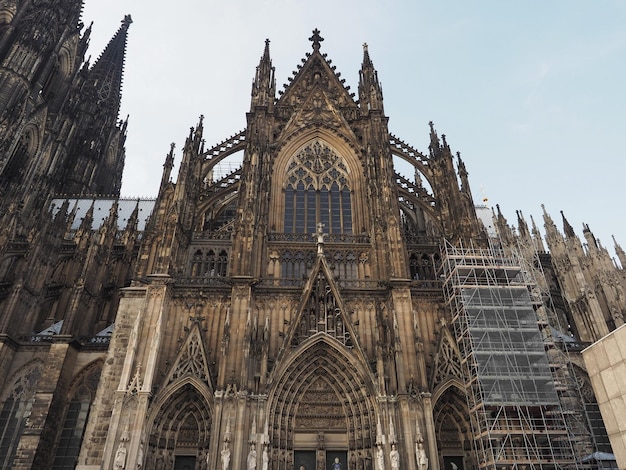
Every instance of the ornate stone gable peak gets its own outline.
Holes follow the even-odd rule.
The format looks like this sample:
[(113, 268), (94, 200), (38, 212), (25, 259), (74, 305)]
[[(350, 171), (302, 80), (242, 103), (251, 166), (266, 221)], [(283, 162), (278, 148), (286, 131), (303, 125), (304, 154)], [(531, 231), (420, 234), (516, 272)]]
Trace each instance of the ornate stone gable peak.
[(204, 343), (202, 336), (202, 331), (198, 322), (194, 321), (182, 346), (172, 366), (165, 382), (166, 385), (185, 378), (186, 377), (193, 377), (198, 379), (207, 384), (212, 390), (211, 376), (208, 365)]
[(344, 346), (350, 348), (355, 347), (355, 335), (350, 318), (347, 314), (337, 286), (332, 276), (331, 271), (323, 255), (318, 255), (316, 263), (305, 286), (296, 317), (290, 326), (289, 333), (285, 338), (286, 344), (291, 348), (296, 347), (312, 337), (319, 335), (325, 335), (335, 339)]
[(340, 78), (340, 74), (334, 71), (335, 67), (330, 65), (330, 61), (325, 60), (325, 56), (316, 51), (312, 54), (310, 54), (304, 64), (295, 75), (291, 82), (285, 89), (277, 102), (277, 106), (287, 106), (297, 109), (309, 98), (314, 90), (323, 91), (337, 109), (352, 108), (356, 110), (357, 104), (353, 98), (353, 94), (349, 93), (349, 87), (344, 86), (345, 80)]
[(356, 142), (356, 137), (348, 121), (356, 120), (357, 112), (357, 108), (351, 109), (341, 108), (333, 97), (319, 85), (315, 85), (302, 100), (298, 104), (290, 115), (289, 119), (281, 134), (280, 140), (284, 141), (297, 132), (312, 127), (324, 127), (342, 135), (344, 139), (350, 142)]
[(445, 381), (449, 378), (455, 378), (463, 382), (463, 372), (461, 362), (461, 355), (457, 345), (452, 335), (446, 326), (442, 326), (440, 335), (438, 351), (435, 357), (431, 380), (431, 390), (433, 390), (441, 383)]

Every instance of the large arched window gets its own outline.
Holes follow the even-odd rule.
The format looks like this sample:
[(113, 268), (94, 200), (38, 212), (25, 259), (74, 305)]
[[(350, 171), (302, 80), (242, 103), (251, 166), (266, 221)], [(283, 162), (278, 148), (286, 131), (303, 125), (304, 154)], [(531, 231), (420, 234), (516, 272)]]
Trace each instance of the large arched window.
[(35, 387), (41, 376), (41, 368), (37, 365), (19, 379), (2, 405), (0, 413), (0, 468), (12, 468), (13, 462), (19, 441), (31, 411), (32, 406), (35, 398)]
[(52, 470), (68, 470), (76, 468), (78, 462), (78, 458), (89, 414), (95, 395), (101, 372), (100, 364), (92, 367), (82, 376), (77, 384), (73, 386), (74, 390), (67, 406), (65, 416), (60, 433), (59, 440), (56, 448)]
[(285, 208), (284, 229), (285, 233), (315, 233), (317, 223), (322, 223), (328, 233), (337, 233), (352, 234), (352, 219), (351, 196), (348, 174), (348, 169), (343, 159), (330, 147), (319, 140), (315, 140), (304, 147), (293, 156), (288, 165), (285, 187)]

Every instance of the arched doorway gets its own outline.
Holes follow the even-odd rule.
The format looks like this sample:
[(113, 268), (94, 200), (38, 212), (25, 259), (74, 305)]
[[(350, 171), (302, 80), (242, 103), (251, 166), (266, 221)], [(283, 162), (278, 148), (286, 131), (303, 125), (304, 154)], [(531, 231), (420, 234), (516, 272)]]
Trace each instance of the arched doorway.
[(433, 408), (433, 414), (440, 465), (441, 470), (464, 470), (476, 468), (476, 461), (472, 447), (471, 425), (466, 397), (460, 383), (453, 380), (443, 385), (434, 396), (436, 401)]
[(152, 414), (153, 422), (149, 433), (145, 468), (184, 470), (188, 469), (193, 470), (198, 467), (205, 468), (212, 424), (212, 417), (207, 398), (192, 381), (187, 380), (172, 387), (155, 404), (155, 410)]
[(371, 397), (375, 395), (371, 381), (364, 379), (364, 370), (343, 346), (331, 337), (322, 333), (310, 338), (300, 346), (296, 356), (284, 370), (279, 373), (280, 380), (270, 396), (269, 425), (272, 469), (332, 469), (337, 458), (342, 469), (357, 470), (371, 470), (376, 430), (376, 413)]

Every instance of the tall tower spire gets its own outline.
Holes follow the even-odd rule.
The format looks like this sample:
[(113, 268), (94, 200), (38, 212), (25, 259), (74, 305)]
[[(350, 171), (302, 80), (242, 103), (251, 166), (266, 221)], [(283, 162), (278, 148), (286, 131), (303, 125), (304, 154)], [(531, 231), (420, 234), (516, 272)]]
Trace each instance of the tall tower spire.
[(132, 19), (130, 15), (126, 15), (122, 21), (121, 26), (106, 47), (91, 69), (89, 76), (89, 80), (95, 88), (99, 103), (107, 103), (119, 110), (124, 65), (126, 49), (128, 28), (132, 23)]
[(378, 79), (377, 72), (374, 67), (369, 54), (368, 46), (365, 42), (363, 45), (363, 59), (361, 69), (359, 72), (360, 77), (359, 82), (359, 99), (362, 112), (366, 113), (370, 111), (379, 111), (384, 114), (382, 89)]
[(270, 41), (266, 38), (264, 51), (259, 64), (257, 67), (255, 77), (252, 87), (251, 112), (257, 107), (267, 107), (270, 112), (273, 107), (275, 97), (276, 85), (274, 73), (275, 69), (272, 65), (269, 48)]
[(126, 15), (117, 31), (95, 63), (85, 74), (84, 83), (79, 92), (80, 117), (77, 121), (79, 127), (68, 146), (67, 153), (68, 157), (61, 172), (64, 183), (64, 191), (77, 194), (94, 193), (99, 194), (118, 195), (121, 188), (121, 178), (125, 155), (124, 149), (127, 121), (118, 122), (128, 29), (132, 21), (130, 15)]

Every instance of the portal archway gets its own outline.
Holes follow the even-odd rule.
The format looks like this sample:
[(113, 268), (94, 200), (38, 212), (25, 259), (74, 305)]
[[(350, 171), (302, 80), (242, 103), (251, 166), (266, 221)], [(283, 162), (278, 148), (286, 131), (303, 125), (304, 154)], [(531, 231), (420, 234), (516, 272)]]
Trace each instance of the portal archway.
[(168, 392), (159, 400), (155, 404), (155, 411), (151, 413), (152, 423), (149, 434), (145, 468), (178, 468), (182, 462), (195, 468), (196, 463), (206, 459), (206, 455), (209, 447), (212, 424), (212, 415), (206, 395), (190, 380), (184, 380), (170, 388)]
[(343, 468), (371, 469), (376, 430), (376, 411), (372, 397), (376, 395), (367, 371), (344, 346), (322, 332), (310, 338), (294, 351), (296, 355), (286, 367), (276, 375), (281, 378), (271, 394), (269, 414), (270, 454), (274, 468), (299, 468), (303, 464), (306, 470), (317, 468), (326, 468), (326, 462), (339, 458)]
[(461, 389), (456, 381), (452, 380), (447, 383), (443, 384), (436, 395), (436, 401), (433, 408), (433, 414), (440, 467), (447, 470), (456, 468), (460, 470), (472, 468), (477, 468), (475, 456), (473, 452), (470, 417), (465, 392)]

